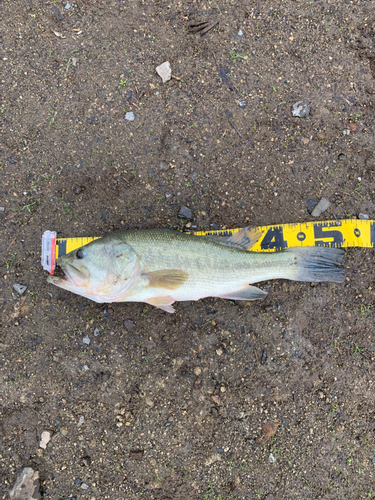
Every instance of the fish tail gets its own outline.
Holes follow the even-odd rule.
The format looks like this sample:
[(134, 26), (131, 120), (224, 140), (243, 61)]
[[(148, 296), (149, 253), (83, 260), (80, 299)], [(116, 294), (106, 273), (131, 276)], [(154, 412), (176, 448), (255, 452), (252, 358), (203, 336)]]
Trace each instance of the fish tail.
[(342, 262), (344, 254), (343, 250), (337, 248), (319, 247), (296, 247), (285, 250), (293, 255), (293, 263), (297, 269), (296, 277), (291, 278), (296, 281), (321, 282), (333, 282), (340, 283), (345, 280), (344, 272), (340, 266)]

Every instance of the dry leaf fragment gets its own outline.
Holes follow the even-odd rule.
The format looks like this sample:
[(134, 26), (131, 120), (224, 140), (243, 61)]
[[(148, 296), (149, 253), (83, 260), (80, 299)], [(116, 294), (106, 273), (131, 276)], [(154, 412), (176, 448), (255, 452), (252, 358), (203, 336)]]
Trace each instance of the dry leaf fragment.
[(55, 35), (56, 36), (62, 38), (66, 38), (62, 33), (52, 30)]
[(275, 434), (278, 426), (278, 425), (277, 421), (273, 423), (267, 423), (262, 425), (262, 429), (264, 434), (264, 436), (256, 439), (256, 443), (263, 444)]

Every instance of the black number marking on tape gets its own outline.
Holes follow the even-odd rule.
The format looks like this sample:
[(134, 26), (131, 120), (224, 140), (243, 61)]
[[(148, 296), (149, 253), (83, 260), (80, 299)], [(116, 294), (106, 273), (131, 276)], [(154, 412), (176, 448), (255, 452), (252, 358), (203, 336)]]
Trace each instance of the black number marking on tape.
[(287, 248), (287, 241), (284, 241), (283, 228), (281, 226), (275, 227), (269, 229), (265, 235), (261, 243), (261, 250), (270, 249), (274, 249), (278, 251), (282, 250)]
[(371, 246), (375, 247), (375, 223), (371, 223), (370, 228), (370, 234)]
[(357, 228), (355, 228), (354, 230), (354, 234), (357, 238), (358, 237), (361, 235), (361, 231)]
[(57, 240), (56, 243), (58, 246), (58, 257), (60, 257), (64, 255), (66, 255), (67, 251), (67, 241), (65, 240)]
[[(328, 247), (341, 247), (343, 243), (344, 239), (342, 234), (340, 230), (333, 230), (328, 228), (336, 227), (342, 223), (336, 222), (332, 223), (318, 223), (314, 224), (314, 230), (315, 246)], [(325, 241), (319, 238), (332, 238), (332, 241)]]
[(297, 239), (300, 241), (304, 241), (306, 238), (306, 234), (303, 232), (299, 232), (297, 235)]

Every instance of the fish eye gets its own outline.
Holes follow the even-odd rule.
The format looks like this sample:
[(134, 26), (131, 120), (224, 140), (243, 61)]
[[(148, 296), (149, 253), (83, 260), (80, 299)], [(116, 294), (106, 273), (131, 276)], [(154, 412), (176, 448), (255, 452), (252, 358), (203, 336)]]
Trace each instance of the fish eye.
[(82, 249), (79, 249), (78, 251), (77, 249), (76, 256), (78, 259), (82, 259), (84, 257), (84, 253)]

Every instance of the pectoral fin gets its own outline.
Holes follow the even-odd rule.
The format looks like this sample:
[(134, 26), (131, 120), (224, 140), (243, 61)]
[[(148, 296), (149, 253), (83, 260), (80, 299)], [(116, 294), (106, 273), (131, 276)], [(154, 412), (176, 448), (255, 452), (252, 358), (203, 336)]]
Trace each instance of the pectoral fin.
[(146, 301), (147, 303), (165, 311), (169, 313), (174, 313), (175, 311), (171, 304), (172, 304), (176, 301), (170, 296), (163, 296), (161, 297), (157, 297), (151, 298)]
[(187, 280), (189, 276), (186, 272), (176, 269), (168, 269), (164, 270), (156, 271), (144, 274), (143, 276), (148, 279), (149, 282), (148, 287), (155, 288), (162, 288), (170, 290), (174, 290), (178, 288), (184, 284)]
[(254, 286), (249, 285), (248, 287), (244, 288), (230, 294), (219, 296), (222, 298), (233, 300), (252, 300), (263, 299), (267, 296), (267, 292), (264, 291)]

